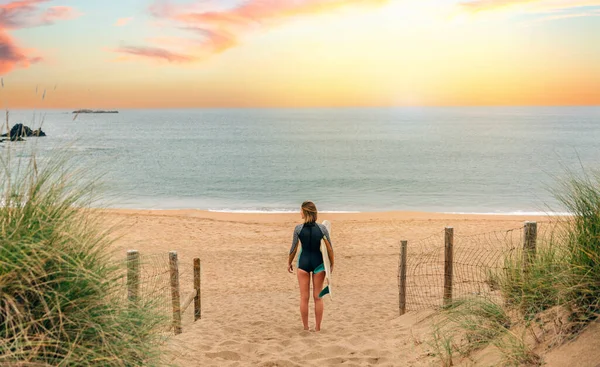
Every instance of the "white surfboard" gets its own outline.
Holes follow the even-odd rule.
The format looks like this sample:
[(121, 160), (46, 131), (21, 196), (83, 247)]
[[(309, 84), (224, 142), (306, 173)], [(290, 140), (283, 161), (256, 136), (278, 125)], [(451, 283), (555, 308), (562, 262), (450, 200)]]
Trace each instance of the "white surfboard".
[[(328, 294), (332, 297), (332, 289), (331, 291), (332, 283), (331, 264), (330, 262), (328, 250), (324, 240), (322, 238), (320, 248), (322, 254), (325, 271), (326, 278), (327, 282), (327, 286), (320, 292), (319, 297), (321, 298)], [(329, 233), (331, 239), (331, 223), (325, 219), (322, 224), (326, 227)]]

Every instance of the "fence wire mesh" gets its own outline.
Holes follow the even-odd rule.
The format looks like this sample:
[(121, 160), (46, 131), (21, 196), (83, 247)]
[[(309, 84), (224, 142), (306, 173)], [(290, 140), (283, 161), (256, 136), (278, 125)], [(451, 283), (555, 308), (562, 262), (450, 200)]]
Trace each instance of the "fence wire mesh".
[[(152, 302), (157, 312), (171, 323), (173, 319), (173, 311), (171, 277), (169, 253), (147, 254), (139, 253), (139, 288), (138, 299), (142, 302)], [(194, 283), (193, 259), (178, 259), (177, 264), (178, 272), (180, 300), (180, 307), (183, 308), (184, 302), (195, 294)], [(128, 285), (127, 281), (128, 273), (128, 269), (136, 266), (130, 262), (137, 260), (127, 257), (125, 259), (117, 262), (122, 275), (121, 279), (123, 292), (122, 297), (123, 302), (128, 302)], [(181, 321), (183, 329), (190, 325), (194, 322), (194, 306), (192, 302), (185, 311), (182, 310)]]
[[(462, 235), (455, 230), (453, 238), (453, 254), (452, 299), (457, 299), (473, 297), (484, 297), (495, 302), (501, 302), (502, 296), (497, 281), (497, 276), (503, 271), (507, 261), (521, 259), (523, 255), (524, 233), (524, 226), (521, 227), (472, 235)], [(445, 253), (445, 229), (426, 238), (416, 241), (408, 242), (406, 266), (406, 311), (412, 311), (424, 309), (439, 308), (444, 305)], [(561, 233), (560, 226), (547, 222), (537, 222), (537, 246), (543, 246), (553, 242)]]

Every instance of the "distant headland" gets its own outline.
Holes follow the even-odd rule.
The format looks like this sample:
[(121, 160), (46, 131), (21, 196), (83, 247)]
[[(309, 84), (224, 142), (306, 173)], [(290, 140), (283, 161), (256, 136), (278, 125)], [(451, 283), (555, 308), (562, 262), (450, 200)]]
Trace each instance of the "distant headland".
[(71, 112), (75, 114), (86, 113), (119, 113), (119, 111), (113, 110), (107, 110), (109, 111), (101, 110), (82, 109), (78, 110)]

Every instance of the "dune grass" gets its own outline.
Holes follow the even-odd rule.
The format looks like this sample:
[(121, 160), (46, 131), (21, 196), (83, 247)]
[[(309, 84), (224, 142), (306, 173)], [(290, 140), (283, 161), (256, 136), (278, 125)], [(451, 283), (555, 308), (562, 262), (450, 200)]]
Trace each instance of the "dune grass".
[(571, 174), (568, 180), (564, 181), (555, 195), (573, 215), (572, 219), (567, 222), (568, 230), (565, 236), (565, 248), (568, 254), (568, 261), (572, 279), (569, 295), (569, 299), (578, 307), (580, 321), (584, 323), (596, 318), (600, 310), (600, 171), (596, 171), (589, 173)]
[(554, 193), (556, 197), (572, 215), (557, 222), (545, 242), (538, 241), (538, 250), (530, 265), (524, 270), (523, 263), (517, 258), (507, 259), (503, 273), (499, 276), (503, 295), (509, 303), (520, 308), (526, 320), (532, 319), (535, 315), (554, 307), (561, 307), (569, 310), (572, 321), (582, 327), (599, 316), (600, 308), (600, 172), (575, 174), (569, 171), (568, 179), (562, 181), (558, 189)]
[(32, 153), (9, 144), (0, 148), (0, 277), (0, 365), (105, 366), (160, 366), (162, 337), (158, 331), (164, 321), (155, 311), (151, 303), (127, 304), (121, 268), (110, 259), (108, 251), (112, 240), (111, 231), (104, 229), (99, 211), (90, 209), (98, 186), (96, 179), (86, 180), (85, 172), (75, 169), (74, 163), (59, 152), (39, 162)]
[[(574, 335), (592, 321), (598, 318), (600, 311), (600, 172), (576, 174), (569, 172), (568, 178), (561, 182), (554, 195), (572, 215), (555, 221), (538, 241), (536, 253), (527, 264), (523, 260), (523, 254), (520, 250), (508, 254), (501, 270), (488, 273), (490, 282), (503, 295), (501, 303), (480, 298), (457, 300), (441, 312), (441, 320), (434, 327), (431, 343), (443, 366), (452, 365), (453, 356), (469, 357), (471, 353), (491, 345), (501, 354), (503, 364), (508, 366), (539, 365), (544, 361), (532, 350), (536, 344), (544, 342), (547, 347), (555, 346)], [(551, 329), (544, 324), (552, 324)]]
[(568, 252), (564, 249), (560, 243), (547, 243), (537, 247), (536, 256), (532, 258), (530, 263), (525, 270), (521, 251), (516, 251), (513, 256), (505, 259), (504, 270), (498, 275), (500, 288), (507, 305), (518, 309), (525, 320), (531, 320), (539, 313), (556, 306), (564, 305), (567, 300), (572, 278), (570, 273)]
[(434, 348), (434, 353), (440, 361), (442, 366), (452, 366), (454, 357), (458, 356), (467, 358), (474, 352), (482, 349), (490, 345), (494, 345), (499, 348), (503, 347), (508, 343), (514, 343), (510, 330), (512, 321), (505, 309), (491, 300), (484, 298), (470, 297), (455, 300), (443, 309), (433, 327), (432, 340), (429, 345)]

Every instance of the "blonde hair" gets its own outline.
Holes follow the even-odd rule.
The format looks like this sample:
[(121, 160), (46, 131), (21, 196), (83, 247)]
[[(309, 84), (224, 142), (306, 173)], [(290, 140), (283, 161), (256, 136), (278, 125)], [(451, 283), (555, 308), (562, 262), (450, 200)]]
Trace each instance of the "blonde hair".
[(304, 217), (305, 223), (307, 223), (316, 222), (318, 214), (317, 209), (314, 203), (310, 201), (306, 201), (302, 203), (301, 208), (303, 215), (304, 213)]

